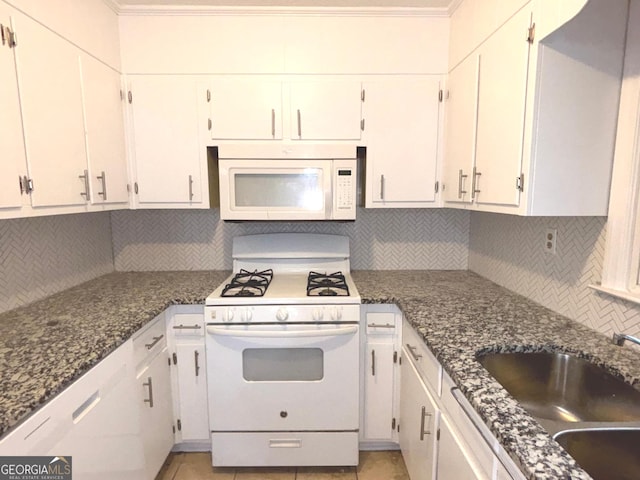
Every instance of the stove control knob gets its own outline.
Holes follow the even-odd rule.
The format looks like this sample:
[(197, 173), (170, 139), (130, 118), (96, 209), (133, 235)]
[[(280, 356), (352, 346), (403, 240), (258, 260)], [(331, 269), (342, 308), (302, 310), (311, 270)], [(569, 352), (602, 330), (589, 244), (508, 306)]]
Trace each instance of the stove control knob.
[(228, 322), (229, 322), (233, 321), (234, 315), (234, 310), (231, 308), (230, 307), (227, 311), (225, 320)]
[(333, 307), (331, 310), (330, 315), (331, 313), (331, 318), (333, 321), (337, 321), (341, 319), (342, 317), (342, 311), (336, 307)]
[(248, 322), (252, 320), (253, 312), (251, 308), (250, 307), (246, 309), (245, 318), (246, 321)]
[(276, 319), (279, 321), (285, 321), (288, 319), (289, 315), (289, 313), (286, 308), (279, 308), (276, 313)]
[(322, 309), (318, 308), (312, 311), (312, 317), (314, 321), (319, 321), (323, 319), (323, 317), (324, 313)]

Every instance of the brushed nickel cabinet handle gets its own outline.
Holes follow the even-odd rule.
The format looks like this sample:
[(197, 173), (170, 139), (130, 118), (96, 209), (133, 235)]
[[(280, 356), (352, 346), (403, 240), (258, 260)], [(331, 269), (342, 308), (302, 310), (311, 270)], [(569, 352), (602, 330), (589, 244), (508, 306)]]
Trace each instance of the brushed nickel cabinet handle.
[(381, 175), (380, 182), (380, 200), (384, 200), (384, 194), (385, 180), (384, 175)]
[(153, 392), (152, 377), (148, 377), (146, 382), (143, 383), (143, 386), (148, 387), (148, 392), (149, 398), (144, 400), (145, 403), (149, 403), (149, 407), (153, 409)]
[(150, 350), (165, 336), (163, 335), (159, 335), (161, 336), (157, 336), (153, 337), (153, 341), (151, 343), (147, 344), (145, 344), (145, 347), (149, 350)]
[(419, 361), (422, 357), (422, 354), (420, 354), (416, 353), (417, 347), (414, 347), (407, 343), (406, 346), (415, 361)]
[(193, 188), (193, 180), (192, 175), (189, 175), (188, 179), (189, 181), (189, 200), (192, 201), (194, 197)]
[(375, 376), (375, 350), (372, 350), (372, 376)]
[(464, 179), (468, 177), (468, 175), (463, 174), (463, 170), (461, 168), (459, 171), (458, 196), (461, 200), (463, 195), (467, 193), (467, 191), (463, 189), (463, 185)]
[(171, 327), (174, 329), (183, 330), (195, 330), (203, 328), (199, 325), (188, 325), (186, 326), (181, 324), (179, 325)]
[(80, 193), (80, 195), (84, 197), (88, 202), (89, 198), (89, 177), (88, 170), (84, 170), (84, 174), (83, 175), (79, 175), (78, 178), (83, 180), (84, 181), (85, 191)]
[(97, 180), (101, 180), (102, 186), (102, 192), (97, 192), (99, 193), (97, 194), (102, 196), (104, 201), (108, 200), (107, 199), (106, 179), (106, 175), (104, 171), (103, 172), (102, 170), (101, 175), (97, 176)]
[(384, 328), (391, 329), (395, 328), (395, 325), (389, 323), (383, 324), (374, 323), (370, 323), (366, 325), (368, 326), (366, 327), (373, 328)]
[(271, 112), (271, 128), (272, 138), (276, 139), (275, 138), (275, 109), (272, 109)]
[(196, 349), (194, 352), (195, 374), (195, 376), (198, 377), (199, 375), (200, 366), (199, 365), (199, 353)]
[(297, 111), (297, 117), (298, 137), (301, 138), (301, 112), (299, 108)]
[[(21, 195), (25, 193), (25, 186), (23, 183), (23, 177), (19, 175), (19, 187)], [(0, 27), (1, 29), (1, 24)]]
[(426, 411), (426, 407), (422, 405), (421, 414), (421, 419), (420, 436), (420, 440), (422, 441), (424, 440), (424, 436), (427, 435), (431, 434), (431, 430), (425, 430), (426, 417), (431, 417), (432, 413)]
[(478, 183), (478, 178), (482, 175), (479, 171), (478, 173), (475, 166), (473, 169), (472, 190), (472, 198), (475, 198), (476, 194), (481, 192), (481, 190), (476, 188)]

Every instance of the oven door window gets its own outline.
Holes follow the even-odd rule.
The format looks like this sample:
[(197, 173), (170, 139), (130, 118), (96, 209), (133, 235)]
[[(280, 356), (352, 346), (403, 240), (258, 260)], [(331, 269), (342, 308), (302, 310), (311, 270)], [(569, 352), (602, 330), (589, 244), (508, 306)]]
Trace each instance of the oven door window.
[(324, 376), (324, 351), (319, 348), (249, 348), (242, 351), (242, 368), (244, 380), (252, 382), (278, 382), (321, 381)]
[(246, 173), (239, 171), (234, 174), (235, 207), (246, 208), (250, 207), (277, 208), (291, 208), (312, 211), (324, 210), (322, 169), (307, 168), (302, 170), (279, 173)]

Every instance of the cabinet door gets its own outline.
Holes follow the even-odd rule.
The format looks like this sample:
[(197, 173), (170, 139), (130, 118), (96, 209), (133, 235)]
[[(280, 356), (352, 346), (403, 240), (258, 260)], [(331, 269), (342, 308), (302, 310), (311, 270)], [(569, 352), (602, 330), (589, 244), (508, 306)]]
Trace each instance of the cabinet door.
[(33, 207), (86, 205), (87, 190), (84, 176), (87, 168), (80, 67), (79, 60), (80, 50), (45, 27), (17, 12), (12, 20), (14, 29), (18, 33), (19, 44), (15, 50), (28, 165), (34, 188), (31, 194)]
[[(10, 47), (7, 39), (0, 44), (0, 106), (0, 139), (0, 157), (2, 161), (0, 165), (0, 209), (21, 207), (24, 198), (21, 189), (20, 179), (27, 174), (26, 161), (22, 124), (14, 57), (14, 49)], [(10, 26), (9, 9), (4, 3), (0, 3), (0, 28)]]
[(373, 340), (368, 339), (365, 350), (364, 373), (365, 379), (364, 388), (365, 404), (363, 437), (367, 440), (393, 440), (393, 431), (392, 426), (394, 413), (393, 409), (394, 385), (394, 355), (395, 347), (392, 336)]
[(312, 81), (290, 83), (290, 112), (291, 138), (303, 140), (359, 140), (361, 136), (361, 83), (353, 81)]
[(474, 195), (471, 184), (473, 168), (475, 160), (477, 107), (478, 93), (478, 56), (472, 54), (450, 72), (448, 82), (448, 97), (446, 103), (446, 122), (443, 185), (443, 197), (446, 202), (453, 202), (470, 203)]
[(183, 204), (198, 203), (202, 201), (200, 169), (201, 148), (198, 125), (198, 98), (196, 81), (191, 76), (136, 76), (131, 81), (131, 112), (133, 128), (137, 203), (142, 204)]
[(457, 436), (445, 415), (441, 415), (440, 420), (440, 434), (438, 450), (437, 475), (438, 480), (458, 480), (462, 479), (469, 480), (473, 479), (484, 480), (490, 480), (491, 477), (487, 477), (480, 471), (475, 470), (473, 464), (464, 448), (464, 444)]
[(113, 203), (128, 203), (127, 184), (128, 180), (124, 134), (122, 90), (120, 74), (86, 54), (81, 57), (85, 115), (85, 121), (87, 133), (87, 146), (89, 169), (91, 180), (91, 204)]
[(435, 477), (435, 456), (437, 452), (437, 434), (439, 414), (434, 401), (424, 385), (417, 371), (409, 359), (409, 352), (403, 348), (401, 371), (400, 428), (399, 435), (400, 445), (404, 460), (411, 480), (430, 480)]
[(435, 203), (436, 197), (436, 190), (439, 124), (439, 100), (440, 76), (432, 76), (416, 80), (394, 80), (365, 83), (365, 134), (367, 146), (367, 161), (371, 166), (373, 173), (368, 179), (370, 184), (366, 190), (371, 192), (371, 200), (367, 206), (402, 206), (403, 202), (419, 202), (423, 204)]
[(211, 138), (218, 139), (263, 140), (282, 139), (282, 84), (278, 81), (226, 79), (212, 81), (210, 91), (207, 97), (210, 104), (211, 116)]
[(146, 478), (150, 480), (154, 479), (174, 444), (172, 403), (170, 373), (168, 362), (167, 346), (165, 346), (143, 370), (137, 375), (138, 403), (140, 410), (140, 428), (142, 437), (146, 470)]
[(475, 186), (477, 203), (497, 205), (518, 205), (520, 197), (517, 181), (521, 174), (528, 67), (530, 45), (527, 40), (527, 34), (531, 21), (531, 9), (524, 8), (497, 31), (480, 47), (479, 88)]
[(209, 430), (206, 373), (206, 367), (204, 341), (194, 343), (176, 343), (177, 373), (177, 382), (178, 390), (177, 394), (178, 416), (181, 425), (180, 434), (182, 441), (205, 440), (210, 438)]

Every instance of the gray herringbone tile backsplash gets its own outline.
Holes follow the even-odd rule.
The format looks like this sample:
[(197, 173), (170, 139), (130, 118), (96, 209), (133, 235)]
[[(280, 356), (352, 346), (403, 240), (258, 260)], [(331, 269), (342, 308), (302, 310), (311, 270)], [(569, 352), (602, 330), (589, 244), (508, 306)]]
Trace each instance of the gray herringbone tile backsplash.
[[(640, 335), (640, 306), (604, 295), (587, 287), (600, 280), (603, 263), (606, 219), (601, 217), (541, 217), (527, 218), (505, 215), (482, 213), (473, 213), (471, 217), (469, 261), (469, 269), (507, 288), (523, 295), (553, 310), (583, 323), (607, 335), (622, 331), (636, 335)], [(544, 251), (546, 228), (557, 228), (557, 254), (552, 255)]]
[(111, 239), (111, 230), (109, 213), (100, 213), (67, 215), (9, 220), (0, 220), (0, 312), (18, 307), (110, 272), (114, 270)]
[(296, 222), (292, 223), (272, 222), (229, 223), (220, 221), (218, 210), (195, 211), (157, 210), (119, 211), (112, 213), (112, 223), (115, 267), (117, 271), (227, 269), (231, 269), (231, 246), (233, 237), (237, 235), (278, 232), (311, 232), (347, 235), (351, 238), (352, 269), (467, 269), (469, 214), (463, 211), (439, 209), (431, 210), (400, 209), (396, 210), (374, 210), (358, 209), (356, 222)]
[[(123, 211), (7, 220), (0, 221), (0, 312), (18, 307), (114, 270), (226, 269), (230, 267), (231, 240), (235, 235), (285, 231), (330, 233), (348, 235), (351, 239), (353, 269), (464, 269), (468, 268), (493, 281), (608, 335), (615, 330), (640, 336), (640, 307), (621, 300), (616, 300), (593, 291), (587, 287), (600, 279), (604, 248), (605, 218), (530, 218), (442, 209), (432, 210), (371, 210), (359, 209), (357, 222), (243, 223), (220, 222), (217, 210), (196, 211), (156, 210)], [(556, 228), (558, 232), (557, 255), (549, 255), (543, 251), (544, 237), (547, 228)]]

